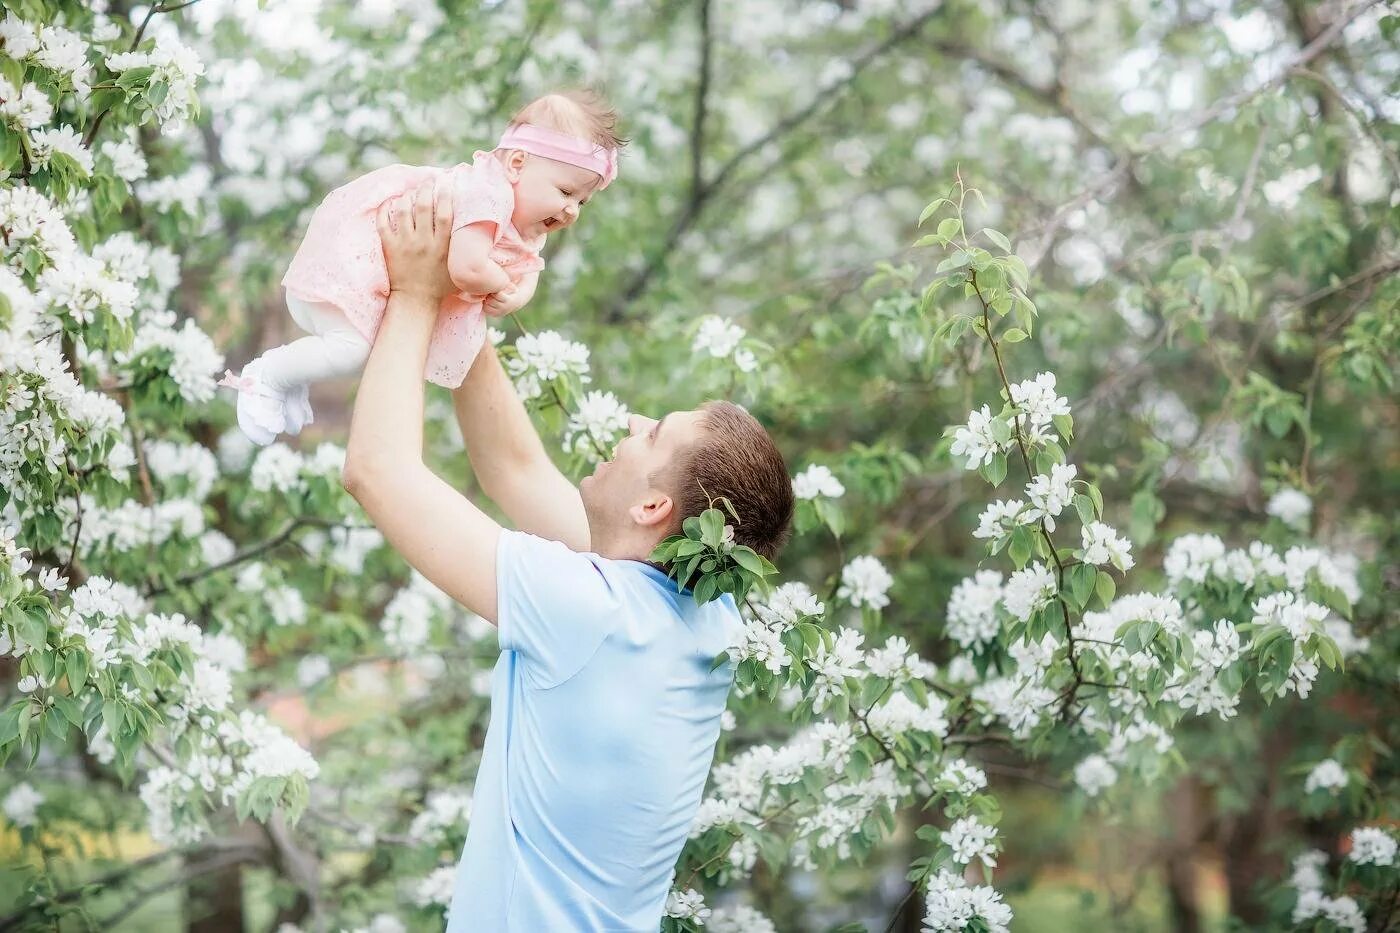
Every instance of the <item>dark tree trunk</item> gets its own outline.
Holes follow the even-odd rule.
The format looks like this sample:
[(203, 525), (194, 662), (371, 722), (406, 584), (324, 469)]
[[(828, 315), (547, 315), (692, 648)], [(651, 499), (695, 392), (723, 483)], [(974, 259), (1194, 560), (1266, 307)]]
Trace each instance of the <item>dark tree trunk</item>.
[(1277, 855), (1265, 854), (1265, 843), (1275, 836), (1280, 815), (1276, 811), (1275, 802), (1280, 783), (1280, 771), (1287, 759), (1291, 743), (1286, 733), (1279, 729), (1264, 739), (1259, 751), (1263, 776), (1246, 810), (1223, 827), (1220, 841), (1228, 889), (1230, 915), (1248, 928), (1263, 927), (1269, 916), (1268, 906), (1259, 896), (1264, 881), (1275, 881), (1285, 873), (1285, 866)]
[(1196, 882), (1195, 861), (1196, 851), (1200, 836), (1200, 811), (1197, 798), (1198, 788), (1194, 779), (1187, 777), (1178, 782), (1168, 797), (1166, 803), (1172, 823), (1173, 835), (1171, 846), (1164, 861), (1164, 870), (1172, 921), (1172, 929), (1178, 933), (1200, 933), (1202, 928), (1198, 886)]
[(241, 864), (234, 864), (218, 871), (192, 880), (187, 889), (186, 913), (188, 933), (241, 933), (245, 928)]

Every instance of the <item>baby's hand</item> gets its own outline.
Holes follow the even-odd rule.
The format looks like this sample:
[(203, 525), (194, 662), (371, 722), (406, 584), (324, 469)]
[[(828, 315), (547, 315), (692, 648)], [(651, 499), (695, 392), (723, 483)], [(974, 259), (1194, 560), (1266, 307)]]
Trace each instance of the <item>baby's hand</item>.
[(504, 317), (517, 311), (523, 306), (524, 302), (520, 300), (520, 291), (514, 283), (499, 291), (486, 297), (483, 303), (483, 312), (489, 317)]

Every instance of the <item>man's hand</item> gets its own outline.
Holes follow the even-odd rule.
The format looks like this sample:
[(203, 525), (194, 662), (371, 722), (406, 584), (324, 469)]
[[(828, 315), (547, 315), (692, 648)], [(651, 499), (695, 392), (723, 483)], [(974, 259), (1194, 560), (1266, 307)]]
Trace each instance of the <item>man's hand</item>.
[(430, 300), (434, 309), (444, 296), (455, 292), (456, 288), (447, 271), (447, 258), (452, 226), (452, 207), (450, 185), (435, 186), (432, 179), (424, 182), (414, 191), (386, 201), (378, 211), (376, 221), (384, 255), (391, 291), (415, 294)]
[(506, 288), (487, 296), (483, 303), (483, 313), (491, 317), (503, 317), (516, 312), (524, 306), (521, 290), (513, 284)]

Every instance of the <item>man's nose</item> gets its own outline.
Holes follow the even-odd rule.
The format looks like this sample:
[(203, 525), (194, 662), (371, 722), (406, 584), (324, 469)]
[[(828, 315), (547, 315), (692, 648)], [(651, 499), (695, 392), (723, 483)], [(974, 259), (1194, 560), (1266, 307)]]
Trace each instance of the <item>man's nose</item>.
[(634, 413), (629, 416), (629, 430), (634, 435), (639, 435), (644, 433), (649, 430), (654, 421), (654, 419)]

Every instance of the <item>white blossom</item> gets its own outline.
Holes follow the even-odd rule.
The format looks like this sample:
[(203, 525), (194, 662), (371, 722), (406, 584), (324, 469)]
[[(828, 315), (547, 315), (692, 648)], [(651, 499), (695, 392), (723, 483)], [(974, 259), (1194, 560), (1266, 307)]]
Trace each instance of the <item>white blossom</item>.
[(1074, 772), (1075, 782), (1087, 796), (1094, 797), (1117, 782), (1117, 769), (1103, 756), (1096, 753), (1087, 757), (1076, 766)]
[(884, 702), (867, 713), (866, 718), (872, 731), (888, 740), (911, 730), (931, 733), (940, 737), (946, 736), (948, 726), (946, 715), (947, 703), (937, 695), (929, 695), (925, 705), (920, 706), (901, 691), (891, 694)]
[(1003, 597), (1003, 575), (997, 571), (981, 570), (971, 577), (965, 578), (953, 589), (947, 608), (946, 634), (964, 648), (976, 648), (994, 641), (1000, 630), (1000, 621), (995, 610)]
[(1031, 519), (1043, 519), (1047, 531), (1053, 532), (1055, 528), (1054, 517), (1059, 515), (1071, 502), (1074, 496), (1073, 483), (1077, 474), (1077, 468), (1071, 464), (1053, 464), (1049, 475), (1041, 474), (1034, 476), (1026, 487), (1025, 492), (1031, 507), (1029, 515)]
[(889, 605), (888, 591), (893, 584), (893, 578), (883, 564), (875, 556), (863, 555), (852, 559), (842, 570), (840, 585), (837, 592), (838, 598), (848, 600), (856, 609), (865, 606), (879, 610)]
[(13, 11), (7, 11), (4, 20), (0, 24), (0, 42), (3, 42), (5, 54), (18, 61), (23, 60), (39, 47), (39, 41), (34, 27), (17, 17)]
[(864, 637), (860, 632), (842, 626), (829, 649), (824, 640), (818, 647), (817, 653), (807, 662), (817, 675), (811, 693), (814, 711), (821, 712), (832, 697), (844, 691), (846, 678), (859, 676), (864, 655), (860, 647)]
[(980, 918), (985, 933), (1008, 933), (1013, 916), (1011, 909), (1002, 902), (1000, 893), (986, 885), (970, 886), (959, 873), (942, 869), (929, 880), (925, 908), (924, 933), (960, 933), (970, 928), (973, 921)]
[(26, 782), (20, 782), (5, 797), (0, 807), (8, 820), (17, 826), (24, 827), (33, 825), (36, 821), (38, 808), (47, 798)]
[(1070, 410), (1067, 399), (1056, 395), (1056, 376), (1052, 373), (1044, 372), (1031, 379), (1012, 385), (1010, 393), (1011, 401), (1027, 419), (1031, 428), (1042, 428), (1052, 422), (1054, 417), (1069, 414)]
[(696, 925), (704, 925), (711, 914), (711, 910), (704, 905), (703, 895), (692, 889), (681, 890), (673, 888), (668, 894), (665, 904), (664, 912), (667, 917), (692, 920)]
[(455, 884), (456, 869), (452, 866), (443, 866), (436, 869), (417, 885), (414, 896), (415, 902), (420, 906), (425, 907), (437, 905), (446, 906), (450, 904)]
[(978, 527), (973, 531), (973, 536), (980, 539), (999, 539), (1011, 533), (1017, 527), (1031, 523), (1034, 519), (1034, 515), (1020, 499), (998, 500), (989, 504), (979, 516)]
[(713, 933), (777, 933), (777, 929), (769, 919), (754, 908), (740, 904), (727, 907), (715, 907), (705, 926)]
[(288, 494), (301, 491), (305, 484), (301, 474), (305, 466), (304, 457), (284, 444), (279, 442), (263, 448), (256, 456), (250, 474), (250, 483), (253, 489), (262, 492), (274, 492)]
[(514, 343), (516, 354), (507, 360), (506, 368), (516, 383), (517, 392), (525, 399), (538, 397), (542, 393), (544, 382), (572, 374), (585, 384), (591, 380), (589, 373), (589, 351), (583, 344), (568, 340), (557, 332), (550, 330), (522, 336)]
[(1271, 497), (1266, 507), (1267, 514), (1278, 518), (1286, 524), (1298, 530), (1305, 530), (1312, 512), (1313, 506), (1311, 498), (1301, 491), (1293, 488), (1282, 488)]
[(1312, 849), (1301, 853), (1293, 858), (1290, 884), (1300, 891), (1321, 890), (1324, 880), (1321, 870), (1327, 864), (1328, 858), (1323, 851)]
[(966, 469), (973, 470), (990, 463), (996, 455), (1006, 449), (1010, 441), (1001, 442), (996, 439), (992, 428), (996, 421), (989, 407), (984, 404), (981, 408), (970, 413), (967, 424), (956, 428), (950, 450), (953, 455), (966, 458)]
[(1334, 794), (1345, 788), (1348, 782), (1348, 776), (1346, 771), (1335, 759), (1325, 759), (1314, 766), (1305, 781), (1305, 790), (1308, 794), (1318, 790), (1326, 790)]
[(590, 391), (579, 400), (578, 407), (570, 416), (566, 428), (562, 446), (567, 451), (578, 453), (593, 462), (603, 458), (606, 451), (610, 450), (618, 435), (628, 430), (629, 410), (610, 392)]
[(32, 135), (36, 166), (47, 167), (56, 153), (69, 157), (76, 163), (85, 175), (90, 175), (94, 166), (92, 153), (84, 144), (81, 136), (70, 126), (64, 126), (35, 131)]
[(794, 495), (799, 499), (809, 500), (824, 497), (835, 499), (844, 496), (845, 488), (828, 467), (821, 465), (812, 465), (794, 478), (793, 483)]
[(745, 334), (743, 327), (716, 315), (708, 315), (701, 319), (697, 332), (692, 344), (692, 351), (696, 353), (707, 353), (711, 356), (717, 358), (728, 356), (735, 351)]
[(1083, 559), (1085, 563), (1098, 565), (1111, 563), (1121, 571), (1126, 571), (1134, 567), (1134, 560), (1131, 554), (1131, 542), (1119, 535), (1115, 529), (1102, 522), (1095, 521), (1083, 527), (1081, 531), (1082, 545), (1084, 550)]
[(53, 118), (53, 103), (43, 89), (31, 83), (17, 89), (4, 78), (0, 78), (0, 114), (12, 120), (21, 128), (32, 130), (45, 126)]
[(1354, 863), (1364, 865), (1389, 866), (1394, 865), (1397, 851), (1397, 840), (1386, 830), (1379, 827), (1361, 827), (1354, 830), (1351, 836), (1351, 848), (1347, 858)]
[(1057, 591), (1057, 584), (1053, 574), (1043, 563), (1036, 562), (1012, 574), (1004, 589), (1003, 603), (1007, 611), (1014, 617), (1022, 621), (1028, 621), (1034, 613), (1048, 603)]
[(1211, 572), (1214, 562), (1226, 555), (1223, 542), (1215, 535), (1203, 534), (1188, 534), (1175, 539), (1170, 546), (1163, 560), (1163, 569), (1169, 581), (1174, 585), (1184, 581), (1202, 583)]
[(939, 777), (940, 781), (950, 784), (955, 792), (963, 796), (970, 796), (987, 787), (987, 779), (984, 771), (968, 763), (965, 759), (959, 758), (946, 764)]
[(306, 655), (298, 662), (296, 670), (296, 677), (298, 685), (305, 689), (309, 689), (324, 679), (330, 676), (332, 669), (329, 659), (324, 655), (320, 654)]
[(424, 810), (414, 817), (407, 834), (416, 844), (441, 842), (446, 833), (454, 831), (464, 831), (472, 810), (473, 796), (465, 789), (447, 789), (431, 791), (425, 802)]
[(108, 140), (98, 147), (98, 152), (111, 166), (112, 174), (131, 185), (146, 177), (147, 167), (145, 155), (136, 141), (128, 139)]
[(41, 47), (34, 57), (38, 63), (70, 77), (77, 86), (84, 87), (84, 79), (90, 68), (87, 59), (87, 42), (77, 33), (57, 26), (43, 25), (39, 30)]
[(982, 823), (977, 817), (967, 817), (956, 820), (949, 829), (940, 834), (941, 841), (952, 849), (953, 860), (959, 864), (968, 864), (979, 860), (989, 868), (996, 866), (995, 856), (999, 848), (996, 841), (997, 833), (996, 827)]

